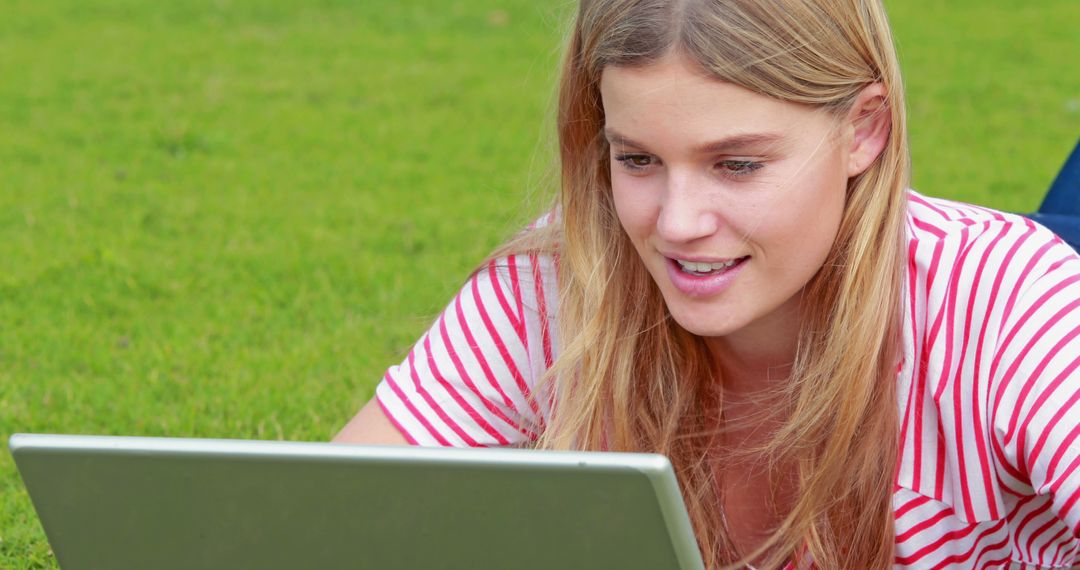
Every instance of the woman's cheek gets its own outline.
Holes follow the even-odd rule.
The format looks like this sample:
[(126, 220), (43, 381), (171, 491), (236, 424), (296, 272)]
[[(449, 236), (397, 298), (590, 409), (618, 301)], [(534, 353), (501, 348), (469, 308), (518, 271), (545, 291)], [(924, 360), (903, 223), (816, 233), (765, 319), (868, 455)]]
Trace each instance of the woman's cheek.
[(625, 231), (635, 240), (645, 237), (641, 234), (648, 234), (656, 215), (657, 207), (657, 197), (645, 181), (631, 177), (626, 177), (621, 180), (613, 179), (613, 199), (617, 215)]

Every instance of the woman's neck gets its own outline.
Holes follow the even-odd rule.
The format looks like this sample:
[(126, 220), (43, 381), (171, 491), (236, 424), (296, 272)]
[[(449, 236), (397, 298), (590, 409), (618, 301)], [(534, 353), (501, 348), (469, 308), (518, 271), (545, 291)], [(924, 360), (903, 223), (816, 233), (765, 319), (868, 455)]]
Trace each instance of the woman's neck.
[(705, 339), (719, 369), (724, 391), (732, 395), (743, 394), (750, 396), (774, 390), (789, 380), (798, 348), (800, 328), (796, 313), (792, 311), (783, 311), (787, 314), (773, 314), (770, 319), (759, 322), (732, 335)]

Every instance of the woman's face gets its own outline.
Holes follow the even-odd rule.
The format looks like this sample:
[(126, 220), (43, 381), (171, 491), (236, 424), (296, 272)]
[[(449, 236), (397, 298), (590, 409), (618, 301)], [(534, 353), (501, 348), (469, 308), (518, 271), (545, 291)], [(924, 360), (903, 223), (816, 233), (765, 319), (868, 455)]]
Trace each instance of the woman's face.
[(705, 76), (699, 69), (675, 56), (642, 68), (605, 68), (600, 85), (606, 118), (605, 135), (610, 144), (610, 168), (614, 202), (620, 222), (658, 286), (674, 319), (688, 331), (705, 337), (742, 338), (753, 343), (786, 342), (797, 326), (799, 293), (824, 262), (836, 236), (845, 202), (850, 140), (832, 115), (804, 106), (778, 101)]

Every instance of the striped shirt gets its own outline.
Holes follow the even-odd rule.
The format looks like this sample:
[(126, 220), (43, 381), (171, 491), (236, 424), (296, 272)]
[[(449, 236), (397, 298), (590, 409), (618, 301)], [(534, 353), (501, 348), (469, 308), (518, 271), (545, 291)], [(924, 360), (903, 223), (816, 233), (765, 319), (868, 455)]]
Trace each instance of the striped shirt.
[[(896, 568), (1071, 568), (1080, 559), (1080, 256), (1052, 233), (1026, 218), (910, 192), (906, 228), (907, 262), (904, 295), (903, 363), (897, 379), (900, 454), (894, 493)], [(413, 445), (494, 446), (526, 443), (542, 431), (547, 412), (541, 398), (529, 398), (530, 389), (551, 364), (557, 347), (554, 323), (557, 301), (554, 262), (548, 257), (518, 255), (494, 260), (475, 274), (399, 366), (390, 367), (375, 393), (384, 412)]]

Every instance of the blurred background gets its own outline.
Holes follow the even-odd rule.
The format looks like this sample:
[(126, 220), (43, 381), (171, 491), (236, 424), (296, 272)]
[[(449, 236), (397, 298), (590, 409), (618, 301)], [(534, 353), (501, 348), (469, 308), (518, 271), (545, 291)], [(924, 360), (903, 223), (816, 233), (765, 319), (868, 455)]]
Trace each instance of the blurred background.
[[(537, 214), (550, 193), (554, 77), (573, 3), (529, 0), (79, 0), (0, 0), (0, 438), (0, 568), (55, 568), (54, 560), (5, 446), (14, 431), (306, 440), (327, 440), (367, 400), (386, 367), (398, 361), (486, 252)], [(922, 193), (1022, 212), (1033, 211), (1080, 134), (1080, 3), (1073, 0), (891, 0), (889, 7), (907, 84), (915, 187)]]

